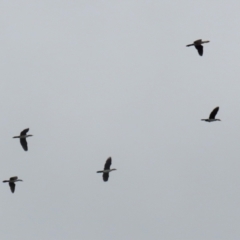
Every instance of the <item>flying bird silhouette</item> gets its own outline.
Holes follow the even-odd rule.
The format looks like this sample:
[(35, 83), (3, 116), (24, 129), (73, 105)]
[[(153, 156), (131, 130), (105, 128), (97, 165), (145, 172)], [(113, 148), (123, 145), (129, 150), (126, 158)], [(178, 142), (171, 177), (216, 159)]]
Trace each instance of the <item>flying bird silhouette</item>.
[(24, 181), (20, 179), (19, 180), (17, 176), (13, 177), (12, 176), (9, 180), (5, 180), (2, 182), (5, 182), (3, 183), (8, 182), (12, 193), (14, 193), (15, 189), (15, 182), (20, 181)]
[(214, 108), (210, 114), (208, 119), (200, 119), (203, 121), (209, 122), (218, 121), (222, 121), (219, 119), (215, 119), (215, 117), (217, 114), (219, 110), (219, 107), (215, 107), (217, 108)]
[(15, 136), (12, 138), (19, 138), (20, 140), (20, 142), (22, 146), (25, 151), (28, 151), (28, 145), (26, 139), (28, 137), (34, 136), (32, 135), (27, 135), (27, 133), (29, 130), (29, 128), (28, 128), (24, 130), (20, 133), (20, 136)]
[(99, 173), (103, 173), (103, 181), (106, 181), (104, 182), (108, 181), (109, 175), (110, 172), (118, 169), (110, 169), (110, 168), (112, 161), (111, 157), (109, 157), (106, 161), (104, 168), (104, 170), (98, 171), (96, 172)]
[(200, 39), (195, 41), (191, 44), (186, 45), (187, 47), (191, 46), (195, 46), (195, 47), (197, 50), (200, 56), (204, 55), (203, 54), (203, 46), (201, 44), (207, 43), (211, 41), (203, 41)]

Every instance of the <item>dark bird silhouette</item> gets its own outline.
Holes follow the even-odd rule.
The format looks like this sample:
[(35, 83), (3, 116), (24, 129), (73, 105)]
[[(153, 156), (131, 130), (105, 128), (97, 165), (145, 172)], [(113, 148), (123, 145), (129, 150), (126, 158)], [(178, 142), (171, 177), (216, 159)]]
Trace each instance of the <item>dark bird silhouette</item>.
[(208, 119), (200, 119), (203, 121), (209, 122), (218, 121), (222, 121), (219, 119), (215, 119), (215, 117), (217, 114), (219, 110), (219, 107), (217, 107), (214, 109), (213, 110), (210, 114)]
[(195, 41), (194, 40), (193, 44), (190, 44), (186, 45), (187, 47), (191, 46), (195, 46), (195, 47), (197, 50), (200, 56), (204, 55), (203, 54), (203, 46), (201, 44), (207, 43), (211, 41), (203, 41), (200, 39)]
[(20, 133), (20, 136), (15, 136), (12, 138), (19, 138), (20, 140), (20, 142), (22, 146), (25, 151), (28, 151), (28, 145), (26, 139), (28, 137), (34, 136), (32, 135), (27, 135), (27, 133), (29, 130), (29, 128), (28, 128), (24, 130)]
[(12, 193), (14, 193), (15, 189), (15, 182), (20, 181), (24, 181), (20, 179), (19, 180), (17, 176), (13, 177), (12, 176), (9, 180), (5, 180), (2, 182), (5, 182), (3, 183), (8, 182)]
[(110, 168), (112, 161), (111, 157), (109, 157), (106, 161), (104, 168), (104, 170), (98, 171), (96, 172), (99, 173), (103, 173), (103, 181), (106, 181), (104, 182), (108, 181), (109, 175), (110, 172), (118, 169), (110, 169)]

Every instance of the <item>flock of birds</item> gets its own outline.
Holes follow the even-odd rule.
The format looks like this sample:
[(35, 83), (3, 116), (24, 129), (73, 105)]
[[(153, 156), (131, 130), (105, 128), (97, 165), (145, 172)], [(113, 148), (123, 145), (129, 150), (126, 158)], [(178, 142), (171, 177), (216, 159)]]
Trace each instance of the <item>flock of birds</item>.
[[(204, 55), (203, 54), (203, 48), (202, 44), (211, 42), (209, 41), (202, 41), (202, 39), (200, 39), (195, 41), (191, 44), (186, 45), (187, 47), (194, 46), (197, 50), (200, 56)], [(216, 116), (219, 110), (219, 107), (214, 108), (210, 114), (208, 119), (202, 119), (202, 121), (210, 122), (217, 121), (222, 121), (219, 119), (215, 119)]]
[[(26, 138), (33, 136), (34, 135), (28, 135), (29, 128), (27, 128), (22, 131), (19, 136), (15, 136), (12, 138), (18, 138), (20, 139), (20, 143), (22, 147), (25, 151), (28, 151), (28, 144)], [(103, 179), (104, 181), (108, 181), (109, 175), (110, 172), (115, 170), (117, 169), (110, 169), (110, 168), (112, 161), (111, 157), (109, 157), (106, 161), (104, 168), (104, 170), (98, 171), (96, 172), (99, 173), (103, 173)], [(15, 189), (15, 182), (22, 181), (24, 180), (18, 179), (18, 177), (16, 176), (13, 177), (9, 178), (9, 180), (4, 180), (3, 183), (4, 183), (8, 182), (12, 193), (14, 193)]]
[[(117, 169), (111, 169), (112, 160), (110, 156), (106, 161), (104, 166), (104, 170), (97, 171), (97, 173), (102, 173), (103, 181), (108, 181), (110, 172), (115, 170)], [(22, 131), (19, 136), (15, 136), (12, 138), (18, 138), (20, 139), (20, 143), (25, 151), (28, 151), (28, 144), (26, 138), (33, 136), (34, 135), (28, 135), (29, 128), (27, 128)], [(203, 48), (202, 44), (210, 42), (208, 41), (203, 41), (200, 39), (195, 41), (191, 44), (188, 44), (187, 47), (191, 46), (195, 46), (200, 56), (204, 55), (203, 54)], [(215, 118), (219, 110), (219, 107), (215, 107), (217, 108), (214, 108), (207, 119), (201, 119), (202, 121), (211, 122), (217, 121), (221, 121), (222, 120), (218, 119)], [(5, 180), (3, 181), (4, 183), (8, 182), (12, 193), (14, 193), (15, 189), (15, 183), (19, 181), (24, 181), (15, 176), (13, 178), (12, 176), (9, 180)]]

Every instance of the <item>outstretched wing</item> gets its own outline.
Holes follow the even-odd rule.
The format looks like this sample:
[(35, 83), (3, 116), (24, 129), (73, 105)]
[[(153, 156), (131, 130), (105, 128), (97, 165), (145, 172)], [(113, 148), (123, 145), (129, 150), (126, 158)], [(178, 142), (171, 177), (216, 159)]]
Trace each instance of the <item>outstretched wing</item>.
[(20, 133), (20, 136), (25, 136), (29, 130), (29, 128), (28, 128), (24, 130)]
[(109, 173), (103, 173), (103, 181), (106, 181), (104, 182), (108, 181), (109, 175)]
[(12, 193), (14, 193), (15, 189), (15, 183), (11, 182), (9, 182), (9, 185)]
[(111, 165), (112, 159), (111, 161), (111, 157), (109, 157), (106, 161), (104, 168), (104, 170), (109, 170)]
[(200, 56), (204, 55), (203, 54), (203, 46), (201, 45), (195, 45), (195, 47), (197, 50)]
[(20, 138), (20, 142), (22, 146), (25, 151), (28, 151), (28, 145), (26, 139), (27, 138)]
[(215, 117), (217, 114), (219, 110), (219, 107), (216, 107), (210, 114), (209, 119), (215, 119)]

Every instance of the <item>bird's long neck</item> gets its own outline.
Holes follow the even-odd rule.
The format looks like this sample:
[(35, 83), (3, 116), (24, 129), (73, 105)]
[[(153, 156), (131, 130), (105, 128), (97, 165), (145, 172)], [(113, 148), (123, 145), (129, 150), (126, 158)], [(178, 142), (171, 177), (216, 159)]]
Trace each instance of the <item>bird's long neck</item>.
[(13, 138), (25, 138), (33, 136), (34, 135), (22, 135), (18, 136), (14, 136)]

